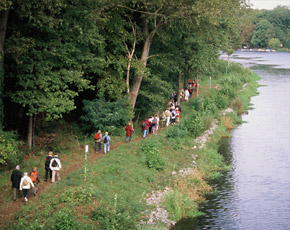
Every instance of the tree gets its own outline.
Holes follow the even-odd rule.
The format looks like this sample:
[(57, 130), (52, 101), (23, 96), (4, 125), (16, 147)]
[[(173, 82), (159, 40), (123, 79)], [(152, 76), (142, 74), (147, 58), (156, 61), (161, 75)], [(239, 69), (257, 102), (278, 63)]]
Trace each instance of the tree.
[(258, 24), (255, 29), (252, 35), (251, 43), (252, 43), (254, 47), (262, 48), (266, 48), (269, 40), (275, 36), (274, 29), (273, 25), (267, 20), (266, 19), (262, 19)]
[(0, 6), (0, 131), (2, 128), (3, 120), (4, 116), (3, 105), (3, 97), (4, 79), (4, 45), (6, 34), (7, 24), (9, 12), (9, 9), (12, 3), (12, 2), (8, 0), (3, 0), (5, 1), (1, 1)]
[[(10, 91), (9, 95), (13, 102), (17, 103), (26, 108), (29, 117), (28, 132), (28, 145), (31, 149), (33, 137), (33, 121), (35, 116), (39, 114), (45, 114), (47, 120), (59, 119), (65, 113), (69, 112), (75, 108), (74, 99), (83, 90), (89, 88), (90, 79), (95, 73), (100, 72), (104, 65), (102, 43), (102, 38), (95, 27), (96, 23), (94, 10), (96, 6), (95, 1), (85, 1), (66, 4), (64, 0), (56, 0), (48, 2), (42, 2), (36, 1), (15, 1), (11, 26), (9, 25), (10, 34), (7, 40), (7, 62), (10, 65), (6, 72), (15, 83), (15, 87)], [(23, 27), (26, 22), (27, 26)]]
[(280, 43), (279, 39), (275, 38), (273, 38), (269, 40), (268, 45), (271, 49), (278, 49), (280, 47), (281, 41)]

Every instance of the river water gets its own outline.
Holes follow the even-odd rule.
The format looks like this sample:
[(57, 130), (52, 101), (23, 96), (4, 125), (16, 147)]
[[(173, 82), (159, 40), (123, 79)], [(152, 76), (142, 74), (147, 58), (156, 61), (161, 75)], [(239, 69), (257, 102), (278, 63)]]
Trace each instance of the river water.
[(200, 210), (206, 214), (199, 218), (178, 222), (174, 230), (201, 229), (226, 229), (233, 230), (237, 229), (254, 230), (290, 230), (290, 224), (290, 144), (290, 108), (289, 104), (290, 76), (290, 52), (284, 53), (236, 52), (231, 57), (231, 61), (240, 63), (258, 73), (262, 79), (258, 82), (264, 86), (258, 89), (259, 94), (251, 99), (254, 109), (241, 117), (245, 122), (232, 132), (232, 137), (223, 141), (220, 147), (220, 152), (232, 166), (232, 170), (228, 172), (218, 181), (214, 183), (213, 188), (217, 190), (217, 194), (209, 196), (207, 202), (202, 205)]

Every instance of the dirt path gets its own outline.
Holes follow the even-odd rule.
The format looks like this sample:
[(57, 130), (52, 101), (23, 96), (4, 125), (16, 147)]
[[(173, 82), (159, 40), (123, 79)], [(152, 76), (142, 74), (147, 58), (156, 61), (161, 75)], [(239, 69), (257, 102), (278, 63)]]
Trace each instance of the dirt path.
[[(0, 211), (0, 229), (4, 229), (6, 225), (13, 217), (17, 211), (21, 210), (22, 206), (23, 206), (24, 202), (23, 198), (19, 198), (15, 201), (11, 201), (6, 203)], [(78, 163), (70, 165), (69, 167), (65, 168), (60, 172), (61, 176), (61, 177), (65, 177), (69, 174), (83, 166), (83, 160), (79, 161), (78, 162)], [(36, 196), (30, 195), (29, 200), (29, 202), (33, 202), (36, 199), (50, 187), (51, 183), (49, 182), (41, 182), (39, 185), (39, 191)], [(94, 154), (89, 154), (89, 164), (91, 164), (104, 155), (105, 154), (101, 153), (96, 154), (95, 155), (94, 150), (91, 150)], [(120, 145), (124, 144), (128, 144), (125, 141), (123, 142), (119, 142), (111, 146), (110, 145), (110, 150), (117, 149)], [(139, 142), (143, 140), (142, 136), (135, 138), (131, 141), (133, 142)], [(159, 133), (163, 131), (166, 128), (159, 128)], [(196, 97), (196, 93), (195, 91), (192, 97), (192, 98)], [(12, 195), (12, 188), (11, 190), (11, 197)], [(150, 133), (148, 137), (152, 135)], [(84, 146), (81, 147), (84, 149)]]

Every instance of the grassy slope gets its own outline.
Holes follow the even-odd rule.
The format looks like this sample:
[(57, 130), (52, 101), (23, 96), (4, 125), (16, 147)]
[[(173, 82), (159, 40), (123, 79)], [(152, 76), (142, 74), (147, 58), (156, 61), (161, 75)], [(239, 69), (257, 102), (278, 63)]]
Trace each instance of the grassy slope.
[[(190, 120), (193, 110), (194, 100), (182, 104), (182, 121), (180, 125), (168, 128), (155, 137), (151, 136), (145, 140), (127, 144), (123, 144), (98, 160), (90, 163), (88, 167), (87, 181), (83, 182), (83, 168), (78, 169), (69, 174), (59, 182), (48, 187), (40, 195), (38, 199), (33, 199), (22, 207), (12, 220), (7, 225), (7, 229), (132, 229), (142, 217), (142, 212), (153, 207), (147, 207), (144, 197), (153, 190), (162, 190), (166, 186), (171, 186), (171, 191), (162, 203), (169, 210), (171, 219), (178, 220), (184, 217), (200, 215), (197, 209), (197, 205), (202, 199), (202, 193), (211, 191), (206, 180), (220, 176), (221, 172), (228, 169), (217, 151), (218, 142), (221, 137), (229, 135), (226, 131), (225, 125), (220, 122), (219, 126), (206, 149), (199, 150), (194, 148), (194, 137), (187, 135), (183, 136), (182, 123)], [(236, 108), (237, 113), (243, 112), (248, 106), (250, 96), (254, 95), (257, 87), (255, 75), (247, 71), (238, 75), (239, 67), (231, 73), (237, 77), (247, 75), (248, 87), (239, 94), (237, 98), (230, 103)], [(84, 143), (89, 143), (86, 139), (78, 141), (69, 135), (65, 141), (68, 145), (63, 155), (62, 160), (65, 167), (83, 158), (82, 153)], [(165, 162), (164, 170), (160, 171), (148, 168), (145, 154), (142, 149), (144, 145), (158, 149), (160, 158)], [(188, 167), (192, 167), (191, 163), (193, 154), (198, 156), (197, 161), (198, 168), (194, 176), (182, 177), (172, 177), (171, 172)], [(24, 168), (31, 168), (41, 157), (35, 156), (26, 161)], [(213, 118), (219, 118), (218, 112), (206, 116), (205, 129)], [(205, 89), (200, 92), (206, 95), (211, 95), (216, 89)], [(8, 175), (1, 175), (1, 185), (8, 183)], [(222, 76), (212, 79), (212, 85), (218, 85)], [(114, 137), (115, 143), (121, 141), (124, 137)], [(176, 132), (175, 138), (167, 138), (171, 134)], [(143, 226), (138, 229), (152, 229), (152, 227)], [(209, 85), (206, 80), (200, 85)], [(10, 190), (4, 186), (5, 194)], [(161, 223), (157, 229), (164, 227)], [(240, 90), (241, 84), (236, 88)], [(89, 152), (93, 153), (92, 147)], [(64, 144), (63, 140), (59, 142)]]

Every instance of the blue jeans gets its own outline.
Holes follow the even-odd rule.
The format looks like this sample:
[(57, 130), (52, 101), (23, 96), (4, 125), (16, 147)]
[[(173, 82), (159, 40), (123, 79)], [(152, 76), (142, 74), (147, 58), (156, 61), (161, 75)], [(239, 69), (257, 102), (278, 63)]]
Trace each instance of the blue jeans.
[(108, 143), (104, 143), (104, 153), (108, 152), (107, 151), (107, 149), (109, 153), (110, 149), (109, 142)]
[(126, 136), (126, 140), (127, 142), (129, 138), (129, 142), (131, 142), (131, 136)]
[(145, 138), (147, 133), (147, 129), (144, 129), (143, 132), (143, 138)]

